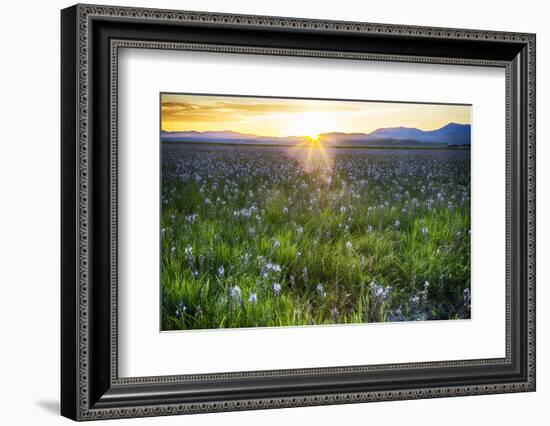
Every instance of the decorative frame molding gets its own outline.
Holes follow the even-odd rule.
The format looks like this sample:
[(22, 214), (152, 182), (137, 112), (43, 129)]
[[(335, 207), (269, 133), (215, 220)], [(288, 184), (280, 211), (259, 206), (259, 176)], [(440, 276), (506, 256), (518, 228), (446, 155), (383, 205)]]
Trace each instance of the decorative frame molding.
[[(81, 5), (62, 10), (62, 262), (62, 414), (76, 420), (81, 420), (347, 403), (527, 391), (535, 391), (535, 36), (531, 34), (272, 17)], [(119, 378), (117, 364), (118, 329), (117, 324), (117, 91), (118, 49), (127, 47), (221, 52), (281, 56), (287, 55), (363, 60), (432, 63), (502, 67), (506, 69), (506, 203), (506, 358), (499, 359), (341, 367), (181, 376)], [(506, 370), (507, 380), (480, 381), (465, 385), (439, 384), (435, 386), (417, 387), (399, 385), (377, 389), (373, 383), (359, 385), (354, 382), (368, 373), (386, 372), (398, 375), (411, 371), (429, 371), (438, 377), (453, 369), (490, 368)], [(246, 45), (246, 30), (273, 31), (295, 37), (312, 32), (331, 38), (343, 34), (373, 41), (371, 51), (344, 50), (335, 39), (336, 49)], [(269, 380), (312, 377), (323, 383), (314, 392), (293, 390), (290, 384), (287, 392), (274, 389), (268, 397), (254, 397), (251, 389), (233, 396), (212, 390), (233, 379), (250, 380), (252, 388), (269, 386)], [(201, 28), (224, 28), (242, 38), (239, 44), (222, 44), (196, 40), (204, 37)], [(465, 52), (463, 46), (480, 48), (463, 56), (442, 56), (426, 54), (442, 43), (458, 47), (456, 52)], [(422, 44), (420, 55), (408, 55), (387, 51), (387, 42), (397, 40), (409, 45)], [(140, 24), (144, 31), (159, 32), (158, 41), (141, 39), (123, 28), (128, 23)], [(349, 377), (348, 390), (323, 391), (334, 375)], [(165, 390), (194, 385), (197, 395), (182, 394), (175, 398), (166, 396)], [(190, 28), (190, 41), (177, 40), (168, 28)], [(99, 265), (100, 247), (108, 254), (108, 265)], [(98, 163), (109, 178), (99, 177)], [(97, 229), (105, 229), (108, 234), (99, 234)]]

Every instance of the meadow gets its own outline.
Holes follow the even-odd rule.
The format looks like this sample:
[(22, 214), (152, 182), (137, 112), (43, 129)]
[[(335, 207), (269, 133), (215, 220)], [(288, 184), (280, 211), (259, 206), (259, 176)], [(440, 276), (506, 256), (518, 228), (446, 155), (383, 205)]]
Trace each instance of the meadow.
[(162, 146), (161, 233), (161, 280), (162, 330), (211, 329), (245, 327), (267, 327), (379, 322), (470, 319), (470, 151), (457, 149), (426, 150), (272, 147), (169, 143)]

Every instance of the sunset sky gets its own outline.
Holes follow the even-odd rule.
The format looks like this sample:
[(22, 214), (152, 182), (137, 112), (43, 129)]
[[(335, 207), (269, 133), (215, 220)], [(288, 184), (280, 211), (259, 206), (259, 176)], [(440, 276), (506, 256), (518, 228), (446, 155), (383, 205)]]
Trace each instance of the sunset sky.
[(450, 122), (470, 125), (471, 115), (471, 106), (451, 105), (350, 101), (304, 100), (298, 99), (195, 95), (162, 94), (161, 99), (162, 104), (161, 129), (167, 131), (219, 131), (228, 130), (261, 136), (316, 136), (321, 133), (335, 132), (354, 133), (369, 133), (379, 128), (390, 127), (414, 127), (424, 130), (431, 130), (439, 128)]

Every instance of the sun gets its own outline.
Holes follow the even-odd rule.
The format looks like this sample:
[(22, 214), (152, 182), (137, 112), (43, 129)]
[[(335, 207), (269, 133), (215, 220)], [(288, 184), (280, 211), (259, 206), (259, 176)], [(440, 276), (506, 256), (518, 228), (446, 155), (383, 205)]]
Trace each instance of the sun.
[(309, 144), (312, 147), (321, 147), (322, 145), (321, 139), (320, 138), (320, 134), (315, 132), (311, 132), (307, 137)]
[(311, 112), (305, 112), (303, 113), (296, 113), (286, 121), (282, 130), (282, 133), (286, 135), (299, 136), (304, 137), (311, 141), (319, 139), (320, 135), (324, 132), (326, 132), (338, 127), (330, 115), (321, 113)]

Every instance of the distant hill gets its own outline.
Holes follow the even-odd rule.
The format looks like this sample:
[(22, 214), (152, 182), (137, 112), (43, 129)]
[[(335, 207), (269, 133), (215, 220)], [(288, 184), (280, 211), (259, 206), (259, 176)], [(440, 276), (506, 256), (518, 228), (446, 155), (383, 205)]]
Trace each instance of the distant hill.
[(467, 124), (450, 123), (438, 129), (429, 131), (425, 131), (415, 128), (398, 127), (377, 129), (368, 135), (377, 138), (402, 139), (407, 139), (427, 143), (443, 143), (449, 145), (469, 145), (471, 142), (471, 126)]
[[(378, 129), (368, 134), (362, 133), (351, 133), (333, 132), (320, 134), (319, 139), (325, 146), (384, 147), (416, 146), (415, 147), (470, 145), (471, 141), (471, 126), (467, 124), (450, 123), (438, 129), (426, 131), (415, 128), (400, 127), (384, 128)], [(310, 137), (304, 136), (271, 137), (246, 134), (230, 131), (211, 131), (199, 132), (195, 131), (177, 132), (161, 131), (161, 142), (189, 142), (264, 145), (274, 145), (293, 146), (310, 141)]]
[(199, 132), (195, 131), (179, 132), (173, 132), (161, 131), (161, 138), (163, 142), (192, 142), (219, 143), (262, 144), (285, 145), (296, 145), (307, 140), (307, 137), (270, 137), (245, 134), (232, 131), (211, 131)]

